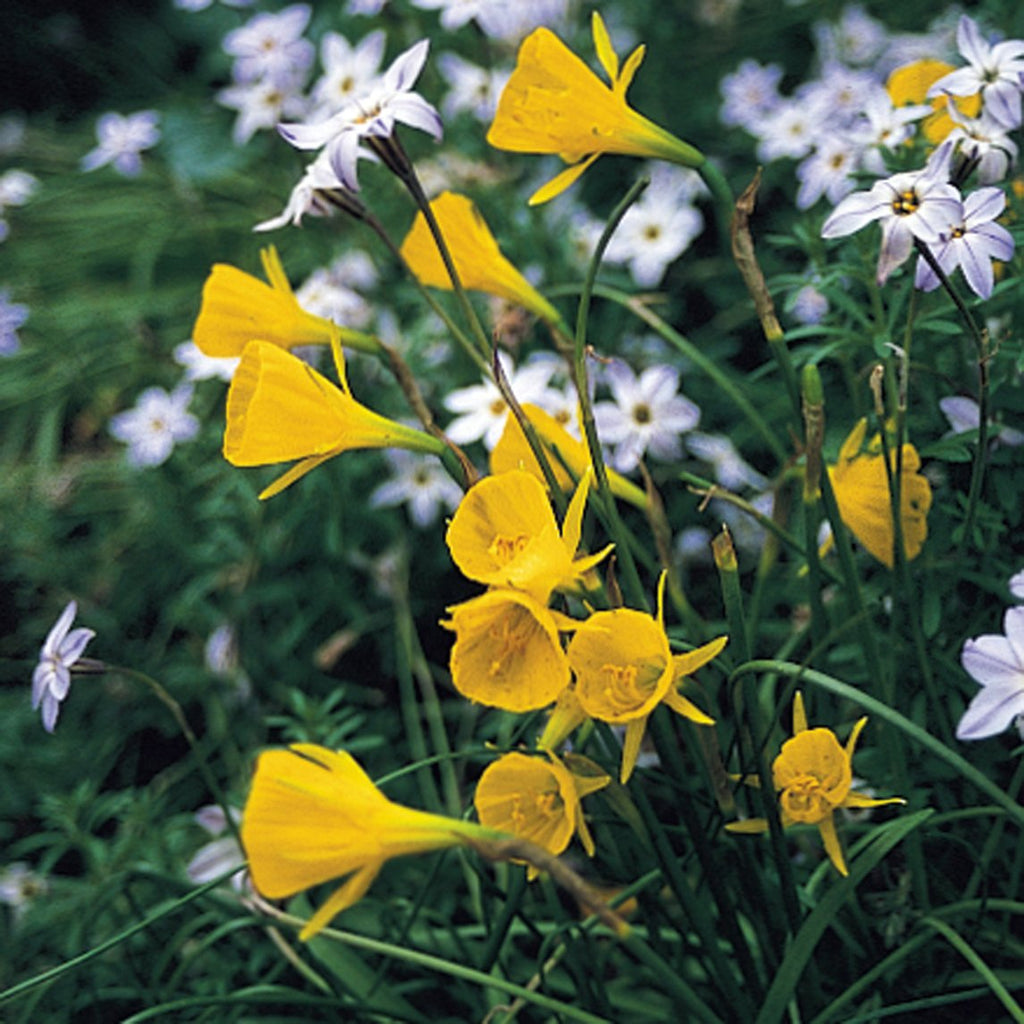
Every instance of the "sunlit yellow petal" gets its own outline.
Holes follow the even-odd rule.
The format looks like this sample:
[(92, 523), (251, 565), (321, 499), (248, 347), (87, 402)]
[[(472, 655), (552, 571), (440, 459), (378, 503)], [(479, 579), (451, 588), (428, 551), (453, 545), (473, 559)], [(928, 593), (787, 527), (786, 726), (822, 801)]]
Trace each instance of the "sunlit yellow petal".
[(517, 712), (539, 709), (551, 704), (570, 682), (569, 666), (562, 648), (555, 620), (541, 603), (520, 591), (496, 589), (449, 609), (451, 619), (441, 624), (456, 633), (450, 662), (453, 685), (463, 696), (483, 704)]
[(593, 19), (595, 43), (600, 61), (612, 80), (608, 86), (548, 28), (538, 28), (522, 42), (515, 68), (499, 100), (497, 111), (487, 137), (489, 143), (497, 148), (518, 152), (557, 154), (567, 164), (575, 165), (532, 196), (530, 202), (535, 204), (550, 199), (573, 183), (586, 167), (580, 162), (606, 152), (663, 159), (689, 166), (698, 166), (705, 160), (702, 154), (633, 110), (627, 104), (624, 91), (642, 56), (642, 51), (631, 56), (628, 72), (618, 76), (618, 62), (599, 16)]
[[(483, 218), (472, 201), (465, 196), (446, 191), (433, 200), (430, 205), (463, 288), (498, 296), (523, 307), (549, 323), (561, 325), (561, 318), (554, 308), (503, 255)], [(452, 281), (424, 215), (420, 211), (401, 247), (401, 254), (419, 281), (426, 286), (452, 290)]]
[[(521, 408), (534, 428), (548, 455), (549, 464), (561, 489), (569, 493), (590, 466), (589, 452), (586, 445), (572, 436), (556, 418), (537, 406), (526, 403)], [(516, 417), (510, 413), (507, 418), (504, 430), (490, 457), (490, 471), (496, 475), (515, 469), (522, 469), (532, 473), (546, 487), (544, 475)], [(607, 470), (609, 486), (613, 494), (640, 509), (647, 508), (647, 495), (632, 482), (612, 470)]]
[(848, 875), (848, 870), (845, 864), (841, 845), (837, 834), (833, 817), (829, 815), (817, 823), (827, 855), (834, 866), (844, 877)]
[[(869, 442), (866, 450), (862, 450), (866, 431), (866, 420), (860, 420), (843, 444), (838, 463), (828, 471), (842, 520), (865, 549), (880, 562), (892, 569), (895, 542), (890, 492), (884, 456), (878, 448), (878, 435)], [(931, 484), (920, 472), (920, 458), (914, 446), (908, 443), (902, 447), (901, 488), (901, 530), (906, 558), (913, 559), (920, 553), (927, 535), (927, 516), (932, 500)], [(896, 454), (890, 453), (890, 466), (895, 470)]]
[(225, 459), (237, 466), (269, 465), (298, 459), (317, 460), (296, 470), (263, 493), (276, 493), (325, 458), (351, 449), (393, 447), (437, 453), (441, 443), (428, 435), (374, 413), (301, 360), (272, 343), (258, 341), (247, 344), (229, 390), (224, 447)]

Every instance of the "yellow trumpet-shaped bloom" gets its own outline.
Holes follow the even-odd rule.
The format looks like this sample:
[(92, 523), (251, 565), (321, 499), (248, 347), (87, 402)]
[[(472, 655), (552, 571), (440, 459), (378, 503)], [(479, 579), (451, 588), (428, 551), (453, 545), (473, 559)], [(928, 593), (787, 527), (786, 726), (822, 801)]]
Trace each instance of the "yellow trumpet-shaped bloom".
[[(572, 436), (557, 419), (539, 407), (528, 403), (522, 406), (522, 410), (536, 432), (548, 458), (549, 464), (561, 489), (566, 492), (572, 490), (575, 480), (581, 479), (591, 463), (587, 445)], [(516, 469), (526, 470), (546, 485), (545, 476), (516, 416), (510, 413), (499, 441), (490, 454), (490, 468), (493, 475), (501, 474)], [(643, 490), (614, 470), (606, 469), (609, 487), (613, 494), (640, 509), (647, 509), (647, 497)]]
[[(869, 553), (889, 568), (893, 568), (895, 543), (891, 496), (880, 435), (876, 435), (865, 444), (867, 421), (861, 418), (843, 443), (837, 464), (828, 470), (831, 483), (842, 520)], [(901, 531), (906, 559), (911, 560), (919, 555), (927, 535), (927, 515), (933, 499), (930, 484), (920, 472), (921, 460), (913, 445), (906, 442), (903, 446), (900, 482)], [(895, 474), (896, 452), (890, 451), (890, 464)]]
[(589, 474), (582, 479), (571, 501), (560, 533), (545, 489), (535, 476), (523, 470), (511, 471), (479, 480), (462, 499), (447, 530), (446, 541), (456, 565), (470, 579), (492, 586), (511, 587), (528, 593), (544, 604), (554, 589), (571, 587), (611, 551), (611, 545), (595, 555), (575, 558), (580, 541), (582, 519), (590, 478)]
[(376, 352), (380, 345), (373, 337), (354, 330), (340, 327), (331, 321), (302, 309), (290, 286), (276, 249), (272, 246), (262, 250), (260, 255), (269, 284), (231, 265), (215, 263), (204, 285), (200, 311), (193, 330), (193, 341), (204, 354), (213, 357), (237, 357), (251, 340), (262, 340), (286, 349), (301, 345), (340, 343), (363, 351)]
[(448, 610), (452, 619), (440, 623), (457, 635), (449, 658), (453, 685), (464, 697), (483, 704), (515, 712), (534, 710), (550, 705), (570, 682), (569, 666), (559, 639), (559, 631), (575, 628), (575, 621), (549, 609), (525, 592), (498, 587)]
[(278, 493), (316, 466), (340, 453), (352, 449), (394, 447), (439, 454), (444, 444), (431, 436), (372, 412), (354, 399), (348, 389), (339, 347), (334, 349), (341, 387), (337, 386), (294, 355), (267, 341), (251, 341), (245, 348), (229, 389), (223, 450), (226, 460), (237, 466), (256, 466), (302, 460), (260, 494), (261, 500)]
[[(472, 201), (465, 196), (446, 191), (431, 202), (430, 206), (446, 244), (461, 284), (464, 288), (497, 296), (525, 308), (547, 323), (561, 327), (562, 321), (557, 311), (526, 279), (502, 253), (488, 226)], [(426, 286), (452, 290), (452, 281), (423, 213), (419, 212), (401, 247), (401, 255), (420, 282)]]
[(720, 637), (686, 654), (673, 656), (663, 624), (664, 574), (659, 587), (657, 618), (643, 611), (625, 608), (596, 612), (578, 626), (566, 652), (576, 680), (575, 694), (584, 711), (592, 717), (609, 723), (626, 725), (620, 781), (627, 782), (634, 769), (649, 716), (663, 700), (674, 711), (699, 724), (710, 725), (715, 721), (677, 691), (678, 682), (712, 660), (726, 645), (727, 637)]
[(927, 140), (934, 145), (941, 143), (955, 126), (948, 110), (948, 100), (952, 99), (959, 112), (968, 117), (976, 116), (981, 107), (981, 94), (964, 97), (949, 97), (943, 95), (928, 99), (927, 92), (936, 81), (955, 70), (953, 66), (934, 59), (923, 59), (895, 68), (890, 74), (885, 86), (894, 106), (899, 107), (908, 104), (930, 104), (935, 112), (921, 121), (921, 130)]
[[(474, 802), (480, 822), (487, 827), (530, 840), (556, 856), (566, 849), (574, 833), (578, 834), (588, 855), (593, 856), (595, 847), (580, 806), (582, 798), (605, 787), (611, 779), (588, 759), (575, 756), (570, 764), (587, 772), (572, 770), (552, 753), (547, 760), (511, 751), (488, 766), (482, 774), (475, 791)], [(531, 867), (529, 876), (534, 877), (538, 871)]]
[[(779, 794), (781, 818), (784, 827), (796, 824), (812, 824), (818, 826), (826, 852), (836, 869), (844, 876), (848, 874), (833, 817), (838, 808), (866, 808), (905, 802), (902, 798), (869, 798), (852, 791), (852, 758), (857, 740), (867, 721), (865, 716), (856, 723), (844, 748), (833, 733), (825, 728), (808, 729), (802, 694), (798, 692), (793, 703), (794, 736), (784, 743), (772, 766), (773, 784)], [(768, 829), (766, 819), (755, 818), (731, 823), (727, 827), (731, 832), (758, 833)]]
[(596, 52), (611, 85), (607, 85), (551, 31), (541, 26), (522, 41), (515, 69), (503, 91), (487, 139), (496, 148), (517, 152), (557, 155), (570, 166), (536, 192), (528, 201), (532, 204), (544, 203), (572, 185), (601, 153), (614, 153), (661, 159), (691, 167), (698, 167), (705, 161), (702, 153), (633, 110), (626, 102), (626, 92), (646, 52), (642, 45), (636, 48), (621, 68), (600, 15), (595, 12), (591, 21)]
[(444, 849), (467, 841), (506, 838), (485, 827), (401, 806), (388, 800), (349, 754), (310, 744), (296, 744), (286, 750), (270, 750), (260, 755), (242, 821), (241, 835), (254, 885), (261, 894), (272, 899), (284, 898), (332, 879), (350, 876), (309, 919), (299, 936), (303, 941), (318, 933), (336, 915), (359, 900), (369, 888), (384, 863), (394, 857)]

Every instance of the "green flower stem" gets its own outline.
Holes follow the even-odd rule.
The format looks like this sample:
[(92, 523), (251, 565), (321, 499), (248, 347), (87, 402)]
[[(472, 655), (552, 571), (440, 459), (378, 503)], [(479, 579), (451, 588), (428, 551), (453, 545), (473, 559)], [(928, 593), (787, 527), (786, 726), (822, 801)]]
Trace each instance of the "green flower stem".
[(450, 278), (457, 301), (476, 341), (479, 352), (485, 356), (489, 356), (493, 346), (463, 287), (447, 244), (430, 203), (414, 170), (410, 164), (408, 175), (402, 179), (424, 218), (438, 248), (439, 253)]
[[(722, 938), (716, 933), (716, 924), (708, 906), (697, 897), (681, 867), (679, 857), (670, 844), (643, 787), (636, 786), (634, 790), (635, 801), (651, 839), (654, 854), (668, 884), (678, 900), (684, 914), (699, 938), (702, 952), (707, 957), (707, 968), (719, 993), (728, 998), (741, 996), (746, 1012), (736, 1006), (737, 1019), (752, 1020), (752, 1008), (745, 992), (759, 992), (756, 971), (751, 969), (751, 977), (746, 980), (746, 990), (739, 987), (736, 973), (722, 950)], [(688, 806), (688, 801), (682, 800), (678, 805), (681, 809)], [(673, 735), (665, 749), (677, 743)], [(664, 747), (655, 737), (656, 745), (660, 752)], [(655, 719), (662, 717), (656, 714), (652, 716), (652, 726)], [(737, 950), (745, 945), (742, 939)]]
[(800, 422), (801, 412), (800, 389), (782, 328), (777, 318), (772, 298), (757, 260), (749, 225), (749, 219), (754, 209), (756, 195), (760, 181), (760, 169), (736, 202), (731, 228), (731, 240), (733, 257), (753, 301), (762, 330), (780, 370), (791, 404), (796, 421)]
[[(989, 864), (999, 848), (1005, 827), (1005, 819), (1000, 817), (993, 825), (987, 836), (980, 855), (976, 860), (972, 874), (964, 891), (965, 897), (969, 899), (973, 897), (988, 874)], [(1007, 790), (1007, 795), (1016, 800), (1024, 781), (1024, 758), (1020, 758)]]
[(616, 546), (616, 555), (623, 574), (623, 583), (633, 607), (642, 610), (649, 610), (647, 599), (609, 485), (608, 477), (597, 432), (589, 390), (587, 386), (586, 345), (588, 319), (598, 271), (604, 253), (617, 226), (629, 208), (639, 197), (649, 184), (650, 178), (642, 177), (636, 181), (613, 211), (600, 237), (589, 265), (580, 294), (577, 317), (572, 375), (580, 403), (581, 424), (588, 447), (597, 485), (598, 503), (602, 505), (609, 525), (609, 533)]
[(915, 238), (916, 249), (936, 276), (951, 299), (975, 343), (979, 377), (978, 392), (979, 422), (978, 433), (962, 533), (958, 547), (958, 556), (962, 558), (969, 544), (975, 515), (980, 498), (987, 457), (988, 437), (989, 346), (988, 333), (978, 323), (927, 245)]
[(761, 440), (771, 451), (781, 465), (788, 460), (788, 450), (778, 439), (774, 431), (736, 384), (717, 363), (655, 313), (638, 297), (616, 288), (601, 284), (594, 284), (593, 295), (616, 303), (624, 307), (708, 376), (751, 425)]
[(871, 715), (880, 718), (904, 734), (909, 741), (927, 750), (955, 769), (958, 773), (996, 804), (1017, 824), (1024, 830), (1024, 807), (964, 758), (893, 708), (859, 689), (821, 672), (793, 663), (770, 660), (756, 660), (740, 666), (732, 672), (732, 681), (749, 673), (775, 673), (820, 687), (861, 707)]
[(214, 775), (204, 754), (198, 739), (189, 724), (181, 706), (159, 682), (141, 671), (127, 667), (108, 665), (107, 669), (142, 683), (169, 709), (192, 752), (195, 757), (198, 769), (207, 787), (224, 814), (227, 827), (241, 848), (241, 835), (225, 793)]
[(218, 887), (239, 871), (241, 867), (237, 867), (198, 887), (182, 897), (162, 905), (142, 920), (81, 954), (7, 988), (0, 993), (0, 1005), (25, 994), (38, 986), (47, 984), (99, 957), (136, 935)]
[(928, 915), (918, 920), (918, 926), (931, 928), (947, 940), (950, 945), (960, 953), (981, 977), (1014, 1021), (1020, 1024), (1024, 1021), (1024, 1010), (1013, 998), (996, 973), (961, 935), (947, 924), (934, 916)]
[(490, 375), (490, 366), (488, 353), (482, 353), (473, 342), (452, 318), (431, 292), (419, 280), (402, 256), (400, 251), (377, 218), (368, 215), (364, 221), (367, 225), (382, 242), (416, 287), (433, 312), (438, 316), (463, 350), (484, 374)]
[(735, 212), (735, 201), (732, 189), (720, 169), (705, 156), (699, 164), (693, 165), (711, 193), (715, 206), (720, 239), (726, 252), (729, 252), (730, 228)]

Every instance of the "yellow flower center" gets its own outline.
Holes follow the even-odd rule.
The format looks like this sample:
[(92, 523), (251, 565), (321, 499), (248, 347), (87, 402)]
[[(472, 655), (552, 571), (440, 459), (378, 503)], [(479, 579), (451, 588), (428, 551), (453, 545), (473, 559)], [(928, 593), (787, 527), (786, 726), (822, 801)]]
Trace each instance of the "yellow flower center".
[(899, 216), (907, 216), (916, 212), (920, 204), (920, 200), (912, 189), (908, 189), (901, 193), (893, 200), (892, 207), (894, 213)]
[(524, 609), (516, 608), (496, 621), (488, 630), (488, 635), (494, 642), (494, 656), (487, 671), (490, 677), (500, 676), (507, 668), (507, 660), (519, 654), (526, 648), (537, 631), (537, 623)]
[(532, 539), (529, 535), (521, 533), (513, 537), (497, 535), (488, 549), (488, 553), (498, 565), (502, 566), (506, 565), (513, 560), (526, 549)]
[(601, 693), (609, 709), (615, 714), (627, 712), (642, 703), (653, 690), (664, 669), (664, 663), (658, 662), (642, 666), (605, 663), (600, 667)]
[(633, 407), (632, 414), (634, 422), (640, 425), (645, 425), (651, 422), (653, 418), (649, 405), (645, 403), (639, 403)]
[(815, 824), (825, 819), (833, 812), (834, 808), (827, 795), (828, 789), (821, 779), (810, 773), (796, 778), (781, 794), (782, 805), (786, 813), (795, 821), (811, 824)]

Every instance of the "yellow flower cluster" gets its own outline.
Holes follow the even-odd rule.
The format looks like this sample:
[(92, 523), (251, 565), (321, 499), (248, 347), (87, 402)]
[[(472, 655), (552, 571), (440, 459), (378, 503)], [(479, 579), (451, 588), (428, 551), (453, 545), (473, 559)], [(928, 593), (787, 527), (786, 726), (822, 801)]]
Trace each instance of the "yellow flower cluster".
[[(716, 657), (727, 641), (723, 636), (687, 654), (673, 657), (663, 623), (664, 579), (659, 590), (657, 617), (629, 607), (597, 611), (581, 622), (547, 606), (554, 591), (586, 592), (586, 575), (610, 552), (610, 546), (595, 555), (576, 557), (589, 478), (586, 474), (575, 491), (560, 533), (544, 489), (533, 473), (515, 469), (484, 479), (469, 491), (453, 517), (446, 539), (455, 563), (468, 578), (490, 586), (484, 594), (449, 609), (452, 618), (443, 624), (457, 635), (450, 655), (454, 688), (471, 700), (517, 713), (548, 707), (569, 691), (582, 716), (626, 727), (620, 780), (626, 782), (633, 771), (649, 715), (660, 702), (699, 724), (710, 725), (714, 721), (678, 692), (679, 681)], [(573, 634), (564, 650), (561, 634)]]
[[(355, 449), (394, 447), (438, 455), (444, 448), (442, 441), (375, 413), (355, 400), (348, 388), (342, 344), (365, 351), (377, 351), (380, 343), (370, 335), (344, 328), (302, 309), (291, 289), (276, 251), (272, 246), (260, 253), (270, 285), (230, 265), (215, 264), (204, 287), (200, 311), (193, 332), (194, 343), (206, 356), (241, 356), (229, 389), (223, 455), (231, 464), (244, 467), (297, 462), (259, 495), (262, 500), (277, 494), (313, 469), (342, 452)], [(338, 379), (337, 386), (291, 352), (292, 347), (315, 344), (330, 346)]]

